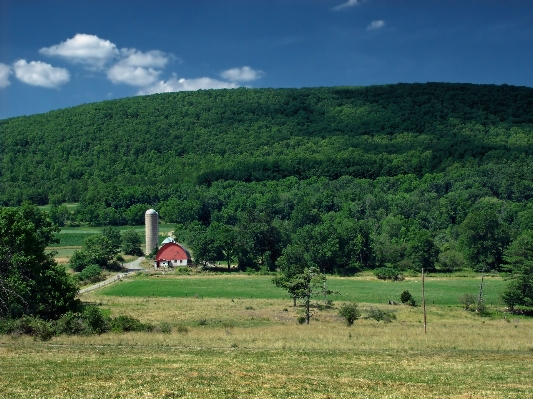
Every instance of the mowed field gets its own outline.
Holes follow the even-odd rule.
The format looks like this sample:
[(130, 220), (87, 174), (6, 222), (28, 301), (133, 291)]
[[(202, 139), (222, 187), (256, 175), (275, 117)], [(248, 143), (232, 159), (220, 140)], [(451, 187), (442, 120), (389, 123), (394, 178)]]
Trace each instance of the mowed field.
[[(381, 282), (367, 278), (329, 278), (328, 283), (332, 289), (342, 291), (343, 295), (335, 298), (332, 307), (314, 308), (310, 326), (295, 323), (302, 308), (293, 308), (291, 299), (271, 284), (268, 276), (184, 276), (167, 275), (158, 277), (139, 277), (82, 297), (86, 301), (97, 303), (113, 316), (132, 315), (147, 323), (171, 323), (172, 333), (114, 333), (85, 337), (56, 336), (50, 342), (39, 342), (26, 337), (0, 336), (0, 398), (378, 398), (533, 398), (533, 323), (529, 319), (496, 312), (501, 306), (493, 305), (493, 317), (484, 317), (462, 310), (457, 301), (457, 293), (476, 291), (478, 279), (427, 279), (427, 294), (441, 292), (428, 307), (427, 334), (424, 334), (422, 308), (385, 304), (406, 288), (419, 300), (420, 280), (415, 278), (401, 283)], [(358, 292), (368, 292), (368, 299), (357, 299), (363, 318), (348, 328), (337, 315), (342, 300), (358, 298)], [(371, 306), (394, 314), (396, 318), (390, 324), (364, 318)], [(502, 280), (492, 278), (487, 286), (487, 296), (506, 285)]]

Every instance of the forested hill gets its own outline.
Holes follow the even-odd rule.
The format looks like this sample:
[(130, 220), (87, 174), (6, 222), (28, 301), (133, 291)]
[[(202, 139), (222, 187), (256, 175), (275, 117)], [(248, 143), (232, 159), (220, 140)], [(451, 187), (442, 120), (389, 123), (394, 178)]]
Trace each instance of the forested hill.
[[(171, 93), (94, 103), (32, 116), (0, 120), (0, 203), (14, 206), (27, 198), (42, 205), (52, 198), (63, 201), (79, 201), (99, 189), (150, 191), (175, 191), (183, 182), (190, 186), (223, 180), (252, 181), (278, 180), (291, 176), (303, 179), (322, 177), (332, 180), (345, 176), (374, 179), (379, 177), (412, 174), (420, 177), (428, 173), (442, 172), (452, 165), (476, 165), (499, 164), (527, 159), (533, 155), (533, 89), (525, 87), (430, 83), (376, 86), (288, 89), (242, 89)], [(138, 198), (132, 202), (154, 202), (146, 194), (142, 201)]]

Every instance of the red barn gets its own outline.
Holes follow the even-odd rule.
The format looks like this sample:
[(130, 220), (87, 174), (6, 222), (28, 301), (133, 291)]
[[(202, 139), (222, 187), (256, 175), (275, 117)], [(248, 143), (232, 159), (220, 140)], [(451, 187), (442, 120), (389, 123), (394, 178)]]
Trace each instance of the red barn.
[(155, 260), (155, 267), (157, 268), (163, 266), (163, 267), (176, 266), (187, 266), (191, 261), (190, 253), (182, 246), (175, 242), (167, 242), (159, 249), (156, 255)]

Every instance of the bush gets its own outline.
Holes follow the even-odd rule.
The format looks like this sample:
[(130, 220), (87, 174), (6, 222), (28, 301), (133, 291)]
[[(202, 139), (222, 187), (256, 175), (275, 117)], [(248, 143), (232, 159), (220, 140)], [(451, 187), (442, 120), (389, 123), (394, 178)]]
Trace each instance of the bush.
[(182, 275), (190, 275), (190, 268), (185, 266), (186, 267), (182, 266), (183, 267), (177, 267), (175, 270), (175, 274)]
[(412, 295), (411, 294), (408, 290), (406, 290), (401, 293), (400, 298), (401, 302), (405, 304), (406, 303), (407, 303), (412, 299)]
[(154, 327), (149, 324), (145, 324), (141, 322), (137, 319), (131, 316), (127, 316), (123, 315), (115, 318), (110, 319), (110, 327), (113, 332), (148, 332), (153, 331)]
[(91, 265), (91, 260), (89, 256), (84, 252), (80, 251), (74, 251), (74, 254), (70, 257), (69, 264), (72, 269), (76, 272), (81, 272), (86, 268)]
[(477, 301), (477, 297), (473, 294), (463, 293), (459, 298), (460, 303), (463, 305), (465, 310), (475, 310), (475, 307), (472, 306), (475, 305)]
[(20, 335), (29, 335), (34, 337), (34, 339), (39, 339), (43, 341), (48, 341), (56, 334), (52, 324), (37, 317), (29, 316), (20, 317), (22, 318), (7, 321), (5, 326), (2, 329), (2, 333), (11, 334), (15, 336)]
[(385, 267), (381, 267), (383, 268), (378, 268), (373, 271), (374, 275), (379, 279), (385, 280), (402, 281), (405, 279), (403, 275), (397, 270), (393, 268)]
[(387, 323), (393, 321), (391, 320), (396, 319), (396, 315), (392, 313), (388, 313), (383, 311), (380, 309), (372, 307), (370, 307), (367, 312), (368, 312), (367, 317), (375, 320), (379, 322), (379, 321), (383, 321)]
[(163, 322), (154, 328), (154, 332), (169, 334), (172, 332), (172, 328), (171, 324), (166, 322)]
[(177, 328), (177, 332), (181, 334), (187, 334), (189, 331), (187, 327), (185, 326), (179, 325)]
[(84, 307), (82, 314), (83, 318), (85, 319), (93, 333), (97, 334), (101, 334), (105, 332), (109, 331), (110, 328), (108, 319), (104, 316), (100, 308), (94, 305), (88, 305)]
[(344, 318), (348, 326), (349, 326), (353, 325), (354, 321), (360, 318), (361, 314), (358, 309), (356, 303), (345, 303), (340, 307), (339, 311), (339, 315)]
[(94, 305), (88, 305), (83, 308), (82, 312), (68, 312), (61, 317), (56, 323), (56, 330), (58, 334), (77, 335), (82, 335), (101, 334), (107, 332), (110, 328), (108, 320), (104, 316), (99, 308)]
[(56, 330), (58, 334), (77, 335), (88, 335), (92, 334), (91, 328), (84, 318), (82, 317), (81, 313), (73, 312), (68, 312), (56, 321)]
[(102, 270), (99, 265), (94, 264), (86, 267), (79, 273), (76, 275), (77, 279), (81, 282), (91, 283), (95, 283), (102, 280), (103, 278), (102, 274)]
[(302, 324), (306, 323), (306, 319), (307, 320), (305, 315), (301, 315), (297, 317), (297, 320), (298, 324)]

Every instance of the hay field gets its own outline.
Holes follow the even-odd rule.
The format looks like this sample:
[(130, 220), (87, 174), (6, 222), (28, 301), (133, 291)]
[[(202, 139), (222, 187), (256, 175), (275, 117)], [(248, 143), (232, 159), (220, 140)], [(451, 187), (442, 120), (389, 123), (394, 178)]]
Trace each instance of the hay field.
[(360, 303), (362, 313), (371, 306), (395, 313), (396, 319), (390, 324), (362, 318), (351, 327), (344, 326), (335, 308), (315, 309), (310, 326), (296, 324), (296, 319), (301, 309), (292, 307), (290, 299), (110, 296), (97, 292), (83, 297), (86, 301), (98, 303), (113, 315), (132, 315), (144, 322), (156, 323), (167, 322), (172, 325), (172, 333), (113, 333), (88, 337), (54, 337), (50, 342), (38, 342), (26, 337), (0, 336), (0, 398), (330, 398), (533, 398), (533, 321), (524, 318), (496, 316), (492, 318), (483, 318), (454, 306), (428, 305), (428, 332), (424, 335), (421, 308)]

